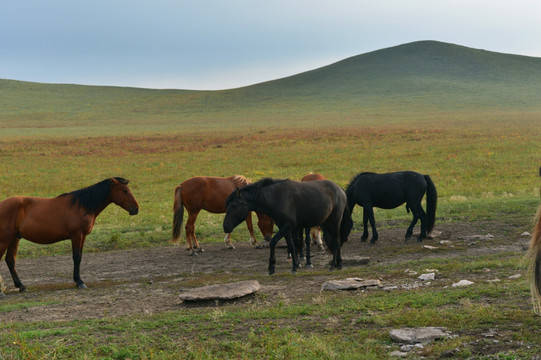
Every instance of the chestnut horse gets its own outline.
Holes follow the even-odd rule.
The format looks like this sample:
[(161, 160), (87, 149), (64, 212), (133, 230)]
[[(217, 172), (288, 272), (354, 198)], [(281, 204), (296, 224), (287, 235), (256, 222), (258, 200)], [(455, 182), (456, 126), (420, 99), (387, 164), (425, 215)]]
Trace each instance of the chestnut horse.
[[(532, 233), (529, 250), (525, 258), (529, 262), (530, 278), (530, 288), (535, 312), (541, 313), (541, 205), (538, 209), (536, 216), (537, 222)], [(539, 170), (539, 174), (541, 177), (541, 167)]]
[[(198, 215), (201, 210), (205, 210), (209, 212), (217, 214), (226, 212), (226, 207), (225, 203), (227, 198), (235, 189), (243, 187), (251, 182), (243, 176), (239, 175), (229, 177), (193, 177), (183, 182), (175, 189), (173, 226), (172, 233), (173, 242), (178, 242), (180, 237), (183, 221), (184, 207), (188, 212), (188, 218), (185, 227), (187, 246), (187, 250), (190, 251), (190, 255), (197, 255), (196, 251), (204, 251), (200, 247), (195, 234), (195, 222)], [(265, 239), (269, 241), (272, 236), (274, 223), (270, 217), (260, 213), (255, 213), (258, 217), (258, 225)], [(246, 222), (250, 237), (251, 244), (257, 247), (261, 247), (255, 238), (253, 228), (251, 213), (246, 217)], [(231, 242), (231, 233), (227, 233), (224, 240), (229, 249), (235, 249)]]
[[(28, 197), (17, 196), (0, 201), (0, 260), (7, 249), (6, 262), (15, 285), (22, 293), (27, 289), (19, 279), (15, 267), (16, 256), (20, 239), (23, 238), (38, 244), (51, 244), (62, 240), (71, 239), (74, 267), (73, 278), (79, 289), (87, 288), (80, 276), (80, 266), (83, 248), (86, 237), (92, 230), (96, 218), (109, 204), (114, 203), (129, 212), (130, 216), (138, 213), (139, 207), (137, 202), (127, 185), (129, 181), (119, 177), (104, 180), (91, 186), (52, 198)], [(0, 291), (0, 296), (4, 295)]]

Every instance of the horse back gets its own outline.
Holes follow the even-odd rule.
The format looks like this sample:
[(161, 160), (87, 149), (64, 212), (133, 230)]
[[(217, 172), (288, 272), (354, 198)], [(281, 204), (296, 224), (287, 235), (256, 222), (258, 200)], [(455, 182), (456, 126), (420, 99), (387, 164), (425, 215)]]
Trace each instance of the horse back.
[(411, 171), (397, 172), (380, 174), (374, 173), (363, 173), (357, 176), (347, 189), (348, 196), (354, 199), (356, 203), (362, 206), (369, 206), (387, 209), (395, 208), (405, 203), (412, 201), (420, 201), (426, 191), (427, 185), (424, 176), (418, 173)]
[(194, 177), (184, 181), (181, 185), (181, 194), (182, 202), (189, 212), (193, 212), (203, 210), (213, 213), (226, 213), (225, 203), (228, 196), (234, 191), (237, 186), (243, 184), (238, 182), (239, 178), (234, 176), (230, 177), (205, 177)]

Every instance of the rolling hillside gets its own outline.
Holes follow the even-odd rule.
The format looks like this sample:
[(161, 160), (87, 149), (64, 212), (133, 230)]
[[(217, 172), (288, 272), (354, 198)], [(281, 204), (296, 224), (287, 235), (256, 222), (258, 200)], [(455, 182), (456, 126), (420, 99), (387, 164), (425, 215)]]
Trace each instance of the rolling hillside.
[(130, 124), (132, 130), (140, 131), (161, 126), (168, 132), (171, 126), (189, 128), (198, 127), (211, 128), (216, 123), (226, 124), (233, 121), (240, 126), (282, 126), (307, 121), (325, 124), (339, 117), (354, 123), (370, 121), (374, 114), (385, 113), (394, 118), (398, 114), (413, 118), (428, 112), (498, 111), (507, 112), (541, 112), (541, 58), (504, 54), (433, 41), (420, 41), (363, 54), (324, 67), (285, 78), (236, 89), (217, 91), (157, 90), (130, 88), (43, 84), (0, 79), (0, 129), (68, 128), (70, 132), (80, 126), (100, 128)]

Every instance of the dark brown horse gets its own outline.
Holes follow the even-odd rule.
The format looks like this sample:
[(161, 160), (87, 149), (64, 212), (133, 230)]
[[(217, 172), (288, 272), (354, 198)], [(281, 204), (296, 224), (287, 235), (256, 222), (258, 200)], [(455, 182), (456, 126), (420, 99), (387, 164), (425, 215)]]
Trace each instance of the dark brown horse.
[[(23, 238), (38, 244), (51, 244), (62, 240), (71, 239), (74, 265), (73, 278), (79, 288), (87, 288), (80, 276), (80, 266), (83, 248), (86, 237), (92, 230), (96, 218), (109, 204), (114, 203), (134, 215), (138, 213), (139, 207), (127, 184), (128, 180), (118, 177), (103, 180), (91, 186), (52, 198), (26, 197), (19, 196), (6, 199), (0, 203), (0, 260), (7, 249), (6, 262), (16, 287), (22, 292), (27, 290), (18, 277), (15, 267), (16, 256), (20, 239)], [(4, 295), (0, 291), (0, 296)]]
[[(530, 288), (535, 311), (541, 314), (541, 205), (538, 209), (536, 217), (537, 221), (531, 236), (530, 246), (527, 254), (525, 258), (529, 263), (530, 277)], [(541, 177), (541, 167), (539, 170), (539, 174)]]
[[(318, 227), (312, 227), (310, 230), (310, 237), (314, 243), (316, 243), (320, 249), (324, 249), (321, 236), (321, 231), (322, 231), (320, 226), (316, 226)], [(311, 181), (324, 180), (327, 179), (322, 175), (315, 173), (310, 173), (306, 175), (301, 179), (301, 182), (307, 181)]]
[[(203, 251), (200, 247), (197, 239), (195, 235), (195, 222), (198, 215), (201, 210), (205, 210), (212, 213), (218, 214), (227, 212), (225, 204), (227, 198), (235, 189), (244, 187), (251, 182), (243, 176), (237, 175), (229, 177), (193, 177), (183, 182), (175, 188), (174, 213), (172, 236), (174, 242), (178, 242), (181, 234), (181, 230), (183, 222), (184, 208), (188, 211), (188, 218), (185, 227), (187, 246), (187, 250), (190, 251), (190, 255), (196, 255), (196, 251)], [(255, 213), (258, 217), (258, 225), (265, 239), (269, 242), (272, 236), (274, 223), (270, 217), (260, 213)], [(251, 213), (249, 213), (246, 222), (250, 236), (250, 240), (251, 244), (257, 247), (261, 247), (255, 238), (253, 228)], [(229, 248), (234, 249), (230, 238), (232, 233), (227, 233), (224, 239), (224, 241)]]

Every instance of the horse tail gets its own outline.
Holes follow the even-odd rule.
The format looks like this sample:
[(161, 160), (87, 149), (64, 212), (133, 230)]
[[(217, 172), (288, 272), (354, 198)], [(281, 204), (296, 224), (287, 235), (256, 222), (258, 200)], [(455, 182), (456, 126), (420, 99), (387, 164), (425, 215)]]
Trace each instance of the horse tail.
[(529, 249), (525, 257), (525, 259), (529, 262), (530, 278), (530, 287), (534, 309), (537, 313), (541, 313), (541, 205), (536, 214), (537, 223), (531, 237)]
[(340, 233), (341, 245), (347, 241), (351, 231), (353, 227), (353, 222), (351, 214), (352, 214), (346, 202), (346, 205), (344, 209), (340, 226)]
[(184, 207), (181, 196), (181, 185), (176, 187), (175, 192), (173, 212), (174, 212), (173, 224), (172, 233), (172, 241), (175, 243), (179, 243), (183, 221)]
[(426, 210), (427, 216), (427, 234), (429, 234), (433, 229), (435, 223), (435, 219), (437, 204), (437, 193), (436, 188), (429, 175), (423, 175), (427, 183), (427, 212)]

